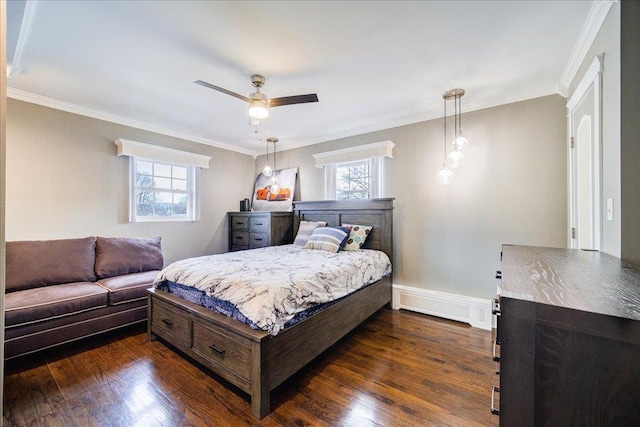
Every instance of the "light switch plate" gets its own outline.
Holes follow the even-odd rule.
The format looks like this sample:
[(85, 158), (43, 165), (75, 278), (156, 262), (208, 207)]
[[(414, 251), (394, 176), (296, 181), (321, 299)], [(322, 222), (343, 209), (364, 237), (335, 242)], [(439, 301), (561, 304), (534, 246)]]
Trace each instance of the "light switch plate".
[(613, 221), (614, 217), (613, 208), (613, 198), (608, 198), (607, 201), (607, 206), (606, 215), (607, 221)]

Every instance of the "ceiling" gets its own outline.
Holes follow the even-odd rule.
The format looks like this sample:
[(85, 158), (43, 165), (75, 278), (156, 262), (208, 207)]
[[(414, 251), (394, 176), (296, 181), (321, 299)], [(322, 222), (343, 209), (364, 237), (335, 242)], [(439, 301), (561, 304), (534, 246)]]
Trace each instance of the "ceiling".
[[(246, 2), (165, 1), (9, 1), (8, 6), (7, 44), (10, 69), (8, 96), (250, 154), (262, 154), (267, 136), (279, 137), (279, 149), (292, 148), (376, 130), (432, 119), (442, 115), (442, 92), (459, 86), (468, 92), (462, 100), (463, 112), (563, 91), (561, 81), (595, 2), (589, 1), (327, 1)], [(270, 117), (262, 121), (258, 134), (249, 126), (246, 102), (192, 83), (200, 79), (246, 96), (255, 90), (250, 83), (252, 73), (267, 77), (262, 91), (270, 97), (317, 93), (320, 102), (272, 108)]]

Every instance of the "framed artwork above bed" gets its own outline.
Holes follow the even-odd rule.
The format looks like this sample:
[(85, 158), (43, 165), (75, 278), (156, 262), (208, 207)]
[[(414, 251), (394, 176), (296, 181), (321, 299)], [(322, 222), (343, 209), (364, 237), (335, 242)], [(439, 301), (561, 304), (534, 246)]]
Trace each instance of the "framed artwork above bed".
[[(293, 210), (293, 200), (298, 169), (294, 167), (275, 171), (270, 178), (261, 173), (257, 177), (255, 182), (252, 199), (252, 210), (257, 211), (285, 211), (289, 212)], [(274, 177), (279, 187), (279, 192), (272, 191), (274, 184)]]

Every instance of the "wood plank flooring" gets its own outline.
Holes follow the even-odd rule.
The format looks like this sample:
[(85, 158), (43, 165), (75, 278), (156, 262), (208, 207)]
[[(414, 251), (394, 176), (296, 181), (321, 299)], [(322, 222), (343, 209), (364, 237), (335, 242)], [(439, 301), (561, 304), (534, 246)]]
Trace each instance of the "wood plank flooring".
[(3, 422), (5, 426), (231, 426), (254, 425), (277, 426), (426, 426), (439, 425), (462, 426), (497, 426), (499, 417), (490, 414), (490, 386), (497, 381), (491, 356), (491, 333), (459, 323), (410, 312), (384, 309), (379, 312), (349, 335), (271, 393), (273, 412), (260, 421), (252, 417), (248, 395), (191, 361), (185, 359), (161, 341), (148, 342), (143, 325), (89, 339), (54, 350), (8, 362), (5, 370)]

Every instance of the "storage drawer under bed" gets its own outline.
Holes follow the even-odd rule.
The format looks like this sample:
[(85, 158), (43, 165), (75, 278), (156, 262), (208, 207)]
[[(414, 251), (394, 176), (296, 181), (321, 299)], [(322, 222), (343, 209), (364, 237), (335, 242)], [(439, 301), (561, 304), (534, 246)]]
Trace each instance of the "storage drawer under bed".
[(158, 299), (153, 299), (154, 308), (151, 321), (154, 331), (164, 338), (171, 342), (178, 340), (181, 344), (190, 345), (190, 338), (191, 334), (190, 327), (190, 321), (188, 313), (175, 309), (170, 305)]
[(206, 325), (195, 319), (192, 324), (193, 330), (193, 341), (192, 346), (193, 350), (213, 363), (220, 366), (245, 379), (250, 381), (251, 369), (251, 342), (240, 337), (230, 338), (227, 333), (221, 329)]

